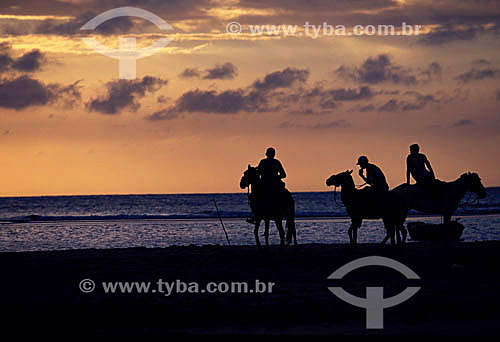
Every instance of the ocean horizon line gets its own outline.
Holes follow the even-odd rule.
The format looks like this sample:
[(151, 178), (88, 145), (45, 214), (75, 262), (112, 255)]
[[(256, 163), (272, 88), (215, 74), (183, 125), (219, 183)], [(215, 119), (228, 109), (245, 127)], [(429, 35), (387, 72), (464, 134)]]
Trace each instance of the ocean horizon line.
[[(197, 193), (193, 192), (177, 193), (116, 193), (89, 194), (46, 194), (24, 195), (4, 195), (0, 196), (0, 199), (25, 198), (33, 198), (56, 197), (86, 197), (109, 196), (155, 196), (178, 195), (230, 195), (247, 194), (243, 191), (238, 192), (201, 192)], [(325, 193), (332, 192), (335, 190), (331, 189), (332, 190), (316, 191), (291, 191), (292, 194), (299, 193)], [(489, 186), (485, 189), (495, 189), (500, 188), (500, 184), (499, 186)], [(340, 188), (336, 191), (340, 193)]]

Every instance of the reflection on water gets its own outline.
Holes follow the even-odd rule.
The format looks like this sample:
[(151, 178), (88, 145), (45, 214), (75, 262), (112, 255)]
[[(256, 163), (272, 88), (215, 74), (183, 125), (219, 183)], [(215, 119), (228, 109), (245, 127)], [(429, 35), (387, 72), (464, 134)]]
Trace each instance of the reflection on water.
[[(0, 251), (27, 251), (96, 248), (113, 248), (144, 247), (151, 248), (178, 245), (226, 245), (226, 240), (222, 229), (218, 220), (125, 220), (121, 221), (98, 221), (30, 223), (15, 223), (0, 224)], [(297, 224), (297, 237), (299, 243), (348, 243), (347, 230), (350, 224), (349, 219), (298, 219)], [(460, 222), (466, 226), (462, 237), (464, 241), (493, 240), (500, 240), (500, 215), (481, 215), (461, 217)], [(241, 219), (228, 219), (224, 221), (232, 245), (254, 245), (253, 226)], [(384, 238), (385, 232), (381, 221), (366, 220), (359, 231), (358, 243), (379, 242)], [(271, 223), (270, 240), (273, 245), (279, 243), (279, 237), (275, 226)], [(433, 223), (440, 223), (440, 217), (427, 217), (425, 218), (409, 218), (408, 221), (423, 221)]]

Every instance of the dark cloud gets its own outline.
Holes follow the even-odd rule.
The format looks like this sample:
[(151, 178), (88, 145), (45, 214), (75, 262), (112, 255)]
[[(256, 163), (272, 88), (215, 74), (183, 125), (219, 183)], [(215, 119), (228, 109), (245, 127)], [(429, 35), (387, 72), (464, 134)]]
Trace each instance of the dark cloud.
[(46, 63), (46, 59), (44, 54), (40, 50), (36, 49), (26, 53), (19, 57), (18, 58), (12, 57), (10, 45), (6, 44), (0, 44), (0, 73), (12, 70), (12, 71), (27, 72), (34, 72), (40, 70), (42, 66)]
[(16, 60), (13, 61), (12, 66), (16, 70), (24, 72), (31, 72), (38, 71), (41, 67), (45, 60), (44, 55), (37, 49), (36, 49), (23, 55)]
[(471, 120), (466, 119), (462, 119), (457, 121), (452, 125), (455, 127), (459, 127), (470, 126), (476, 124)]
[(471, 64), (477, 66), (489, 66), (491, 64), (488, 60), (484, 59), (477, 59), (473, 61), (472, 60)]
[(428, 33), (422, 38), (419, 40), (419, 44), (432, 46), (433, 45), (442, 45), (453, 42), (460, 41), (470, 41), (476, 38), (478, 34), (484, 31), (481, 27), (472, 27), (464, 29), (457, 28), (451, 25), (447, 25), (445, 26), (436, 28), (436, 29)]
[(169, 81), (150, 76), (146, 76), (141, 80), (126, 80), (122, 79), (106, 83), (107, 93), (104, 97), (93, 99), (86, 104), (88, 110), (99, 112), (105, 114), (116, 114), (126, 108), (135, 111), (141, 106), (137, 101), (138, 98), (144, 97), (147, 92), (154, 92), (169, 82)]
[(10, 55), (4, 53), (0, 53), (0, 73), (7, 71), (10, 67), (11, 66), (13, 61)]
[(365, 99), (369, 99), (375, 96), (375, 95), (369, 86), (363, 86), (358, 89), (350, 89), (343, 88), (328, 90), (325, 94), (335, 101), (356, 101)]
[(202, 78), (211, 80), (218, 79), (233, 79), (237, 74), (237, 67), (233, 64), (228, 62), (220, 65), (218, 65), (211, 69), (205, 69), (206, 75)]
[(234, 90), (228, 90), (218, 93), (215, 91), (202, 91), (197, 89), (193, 91), (189, 91), (185, 93), (176, 101), (175, 110), (177, 112), (190, 112), (213, 113), (230, 114), (239, 112), (245, 108), (246, 100), (244, 91), (240, 89)]
[(372, 104), (371, 104), (364, 106), (360, 106), (358, 110), (360, 111), (358, 112), (371, 112), (376, 110), (376, 107)]
[(179, 114), (172, 110), (168, 109), (164, 109), (156, 112), (148, 116), (147, 119), (151, 121), (162, 121), (171, 120), (176, 118), (179, 117)]
[(271, 73), (265, 76), (263, 80), (258, 80), (254, 82), (253, 87), (260, 91), (267, 91), (276, 89), (281, 88), (287, 88), (292, 86), (297, 83), (302, 83), (306, 82), (309, 76), (309, 71), (304, 69), (287, 68), (283, 70)]
[(402, 67), (393, 63), (388, 55), (384, 54), (380, 54), (380, 55), (366, 59), (361, 66), (352, 68), (343, 65), (336, 70), (337, 75), (345, 79), (349, 79), (359, 83), (376, 84), (386, 82), (390, 82), (395, 84), (414, 85), (418, 82), (417, 78), (411, 70)]
[(442, 69), (441, 64), (437, 62), (433, 62), (429, 64), (427, 68), (422, 71), (422, 74), (429, 80), (431, 80), (437, 78), (439, 79), (441, 77)]
[(162, 95), (161, 95), (157, 97), (157, 103), (166, 103), (168, 101), (167, 97), (166, 97)]
[(195, 78), (199, 79), (202, 78), (206, 80), (227, 79), (234, 79), (237, 74), (238, 68), (233, 64), (229, 62), (217, 65), (212, 68), (208, 68), (202, 71), (198, 68), (186, 68), (178, 77), (189, 79), (190, 78)]
[(188, 79), (189, 78), (201, 78), (201, 73), (199, 69), (195, 68), (186, 68), (180, 75), (179, 73), (179, 77)]
[[(33, 33), (40, 34), (65, 35), (85, 34), (89, 32), (80, 30), (82, 26), (99, 14), (94, 12), (86, 12), (76, 17), (78, 18), (62, 22), (59, 20), (45, 20), (35, 28)], [(101, 23), (95, 30), (91, 30), (92, 34), (98, 34), (107, 35), (128, 33), (134, 25), (130, 17), (118, 17)]]
[(464, 83), (481, 80), (487, 79), (500, 78), (500, 69), (489, 67), (480, 68), (472, 67), (470, 70), (461, 74), (456, 77), (457, 80)]
[(240, 0), (239, 5), (243, 7), (252, 8), (269, 8), (274, 9), (281, 8), (293, 12), (319, 12), (323, 11), (327, 12), (359, 10), (361, 9), (370, 10), (392, 7), (399, 3), (395, 0), (358, 0), (354, 1), (336, 0), (311, 0), (307, 1), (299, 0)]
[(78, 82), (68, 86), (63, 86), (59, 84), (49, 84), (47, 85), (40, 81), (26, 76), (22, 76), (12, 79), (0, 79), (0, 107), (9, 108), (17, 110), (21, 110), (31, 106), (44, 105), (54, 102), (62, 98), (70, 103), (77, 101), (81, 98), (78, 86)]
[(320, 123), (313, 126), (312, 128), (317, 129), (322, 129), (341, 128), (346, 128), (351, 126), (350, 122), (349, 122), (345, 120), (337, 120), (333, 121), (325, 123)]
[(199, 18), (206, 14), (204, 10), (217, 6), (212, 4), (210, 0), (112, 0), (94, 0), (76, 1), (47, 0), (43, 1), (35, 0), (2, 0), (2, 14), (31, 15), (49, 15), (80, 16), (91, 9), (95, 13), (99, 14), (110, 9), (125, 6), (130, 6), (139, 7), (152, 12), (162, 17), (162, 16), (180, 19), (192, 19)]
[(368, 86), (361, 86), (357, 88), (326, 88), (319, 85), (309, 88), (305, 84), (309, 74), (308, 70), (303, 70), (291, 68), (287, 68), (280, 71), (273, 72), (267, 75), (262, 79), (258, 79), (246, 88), (231, 89), (223, 91), (197, 89), (188, 91), (179, 97), (172, 106), (151, 114), (146, 118), (153, 121), (174, 119), (178, 114), (187, 113), (236, 114), (242, 112), (262, 112), (285, 111), (292, 114), (307, 115), (326, 114), (337, 108), (342, 102), (355, 101), (361, 101), (373, 98), (378, 94)]
[(391, 99), (382, 105), (377, 108), (378, 112), (404, 112), (418, 110), (422, 109), (430, 103), (437, 103), (441, 102), (441, 99), (437, 99), (434, 95), (429, 94), (425, 95), (414, 91), (410, 91), (403, 94), (405, 96), (411, 97), (414, 99), (409, 100), (405, 98), (401, 99)]

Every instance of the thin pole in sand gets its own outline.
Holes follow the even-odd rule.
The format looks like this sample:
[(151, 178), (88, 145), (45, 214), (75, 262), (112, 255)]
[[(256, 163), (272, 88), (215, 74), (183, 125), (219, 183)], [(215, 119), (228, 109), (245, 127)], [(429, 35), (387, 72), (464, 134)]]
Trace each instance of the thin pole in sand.
[(229, 246), (231, 245), (229, 239), (228, 235), (223, 222), (221, 215), (220, 215), (218, 207), (214, 196), (213, 200), (216, 210), (217, 214), (223, 229)]

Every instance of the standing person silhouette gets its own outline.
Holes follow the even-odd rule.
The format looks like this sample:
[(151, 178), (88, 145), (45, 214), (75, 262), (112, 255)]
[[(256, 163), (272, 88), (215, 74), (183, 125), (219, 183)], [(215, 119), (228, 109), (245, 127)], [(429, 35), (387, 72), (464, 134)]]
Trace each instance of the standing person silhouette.
[(407, 170), (406, 174), (407, 184), (410, 184), (410, 175), (413, 177), (418, 185), (430, 185), (434, 183), (435, 179), (434, 172), (429, 161), (425, 155), (419, 152), (419, 144), (412, 144), (409, 148), (411, 153), (408, 155), (406, 160)]
[(279, 191), (280, 189), (284, 187), (284, 182), (283, 184), (282, 179), (286, 178), (286, 173), (281, 163), (278, 159), (275, 159), (276, 152), (273, 147), (269, 147), (266, 151), (266, 158), (260, 161), (257, 168), (263, 185), (268, 190), (275, 192)]
[[(377, 193), (384, 193), (388, 191), (389, 187), (386, 181), (386, 179), (381, 169), (377, 166), (373, 164), (369, 163), (367, 156), (360, 156), (357, 163), (360, 167), (359, 174), (360, 176), (370, 187), (373, 190)], [(366, 177), (364, 173), (365, 168), (366, 170)]]

